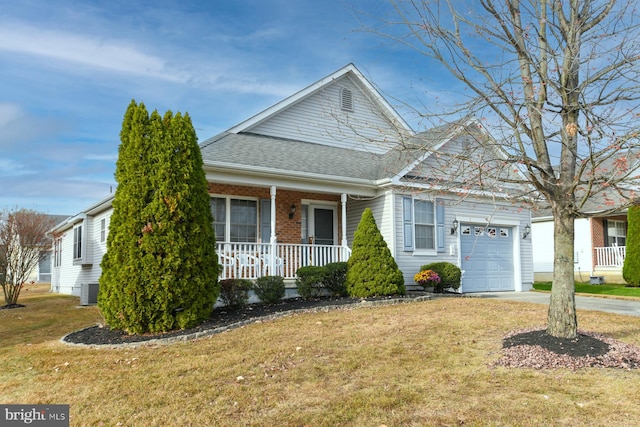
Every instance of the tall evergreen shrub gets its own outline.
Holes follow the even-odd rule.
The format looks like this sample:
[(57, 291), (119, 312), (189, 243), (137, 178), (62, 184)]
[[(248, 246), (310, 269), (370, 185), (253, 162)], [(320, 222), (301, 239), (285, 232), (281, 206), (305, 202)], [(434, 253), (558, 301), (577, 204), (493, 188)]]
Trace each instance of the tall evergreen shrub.
[(366, 297), (399, 294), (405, 294), (404, 278), (393, 257), (377, 226), (371, 210), (367, 208), (363, 213), (359, 224), (354, 236), (352, 252), (348, 262), (348, 267), (346, 275), (346, 285), (349, 295), (355, 297)]
[(219, 293), (217, 280), (218, 267), (206, 179), (195, 132), (189, 116), (167, 112), (163, 118), (155, 111), (149, 116), (145, 107), (132, 101), (127, 110), (123, 123), (116, 173), (117, 189), (115, 193), (107, 243), (107, 252), (103, 258), (98, 301), (99, 307), (108, 325), (131, 333), (158, 332), (194, 326), (209, 316)]
[(628, 225), (626, 241), (626, 253), (622, 271), (624, 280), (631, 286), (640, 286), (640, 205), (634, 205), (628, 208), (627, 217)]

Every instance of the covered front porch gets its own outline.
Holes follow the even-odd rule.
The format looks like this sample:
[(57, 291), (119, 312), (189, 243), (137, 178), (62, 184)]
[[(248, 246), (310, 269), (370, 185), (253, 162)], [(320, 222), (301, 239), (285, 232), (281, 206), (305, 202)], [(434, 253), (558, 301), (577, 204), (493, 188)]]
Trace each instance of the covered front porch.
[(295, 279), (297, 270), (304, 266), (323, 266), (332, 262), (347, 261), (351, 253), (351, 249), (345, 246), (333, 245), (305, 244), (291, 244), (277, 243), (273, 244), (253, 243), (217, 243), (217, 252), (221, 269), (219, 279), (239, 278), (253, 280), (261, 276), (274, 275), (282, 276), (286, 279)]
[(220, 266), (220, 279), (238, 278), (254, 280), (262, 276), (278, 275), (290, 280), (295, 279), (297, 270), (304, 266), (320, 266), (339, 261), (347, 261), (351, 253), (347, 243), (347, 193), (340, 193), (303, 191), (273, 186), (266, 187), (210, 183), (211, 206), (216, 234), (216, 249)]

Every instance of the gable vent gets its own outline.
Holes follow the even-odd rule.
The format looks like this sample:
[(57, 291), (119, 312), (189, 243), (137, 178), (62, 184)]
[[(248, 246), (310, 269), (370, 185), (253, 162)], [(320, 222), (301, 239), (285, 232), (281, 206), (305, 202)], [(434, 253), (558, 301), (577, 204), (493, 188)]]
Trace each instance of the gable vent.
[(353, 94), (351, 90), (346, 88), (342, 88), (340, 94), (340, 101), (341, 109), (347, 111), (353, 111)]

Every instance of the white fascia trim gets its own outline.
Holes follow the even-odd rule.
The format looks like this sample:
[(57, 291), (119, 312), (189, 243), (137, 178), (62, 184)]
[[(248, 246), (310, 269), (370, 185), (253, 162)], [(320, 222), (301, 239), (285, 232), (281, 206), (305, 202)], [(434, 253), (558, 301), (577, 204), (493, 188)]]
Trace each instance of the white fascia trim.
[(394, 177), (392, 180), (393, 185), (408, 188), (435, 191), (443, 191), (453, 196), (462, 197), (470, 196), (487, 197), (497, 197), (506, 200), (512, 200), (516, 198), (506, 193), (496, 193), (479, 190), (466, 190), (437, 185), (409, 183), (404, 183), (400, 181), (399, 177)]

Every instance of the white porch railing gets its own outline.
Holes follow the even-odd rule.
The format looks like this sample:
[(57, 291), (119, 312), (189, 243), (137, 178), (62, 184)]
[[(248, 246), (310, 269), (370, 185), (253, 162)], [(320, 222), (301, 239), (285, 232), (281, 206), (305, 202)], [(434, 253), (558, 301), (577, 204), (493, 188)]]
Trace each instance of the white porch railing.
[(596, 267), (622, 267), (623, 265), (626, 254), (626, 246), (615, 246), (611, 247), (595, 247), (596, 255)]
[(217, 252), (221, 269), (219, 279), (237, 278), (252, 279), (267, 275), (277, 275), (282, 276), (286, 279), (295, 279), (297, 269), (303, 266), (323, 266), (329, 263), (341, 261), (347, 261), (351, 253), (350, 248), (342, 246), (307, 244), (282, 244), (278, 243), (274, 245), (267, 243), (217, 243)]

